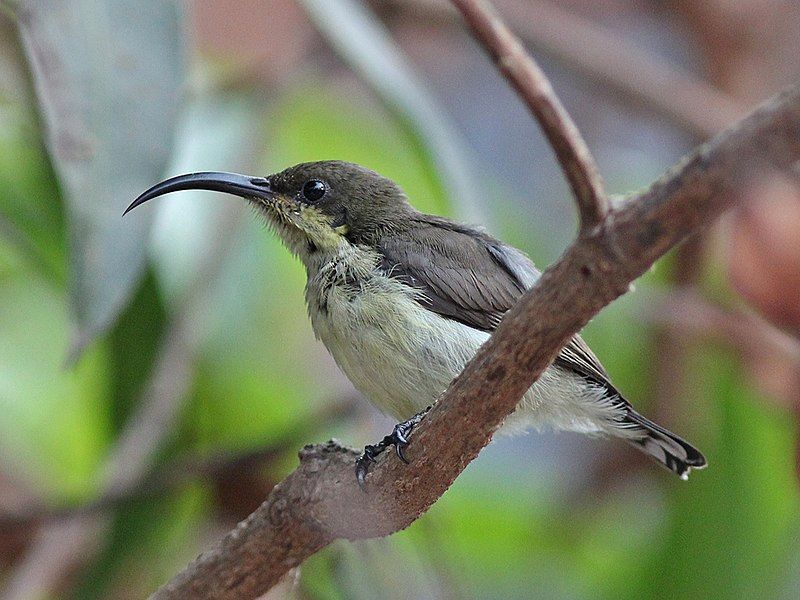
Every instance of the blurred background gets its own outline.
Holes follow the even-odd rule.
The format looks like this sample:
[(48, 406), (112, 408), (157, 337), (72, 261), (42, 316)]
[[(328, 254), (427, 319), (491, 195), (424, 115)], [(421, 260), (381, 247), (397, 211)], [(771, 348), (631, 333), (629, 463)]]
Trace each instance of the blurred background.
[[(0, 9), (0, 599), (145, 597), (252, 510), (296, 464), (300, 446), (331, 437), (358, 447), (384, 436), (393, 423), (360, 399), (313, 336), (303, 305), (304, 271), (240, 200), (198, 191), (169, 196), (120, 219), (121, 212), (139, 192), (166, 176), (197, 170), (233, 170), (262, 176), (301, 161), (335, 158), (358, 162), (398, 181), (418, 208), (483, 225), (545, 266), (558, 257), (574, 236), (575, 220), (570, 192), (538, 128), (446, 2), (431, 0), (258, 0), (45, 2), (2, 0)], [(432, 509), (407, 530), (383, 540), (335, 544), (316, 555), (270, 597), (279, 598), (797, 598), (800, 594), (800, 507), (797, 434), (800, 392), (800, 199), (795, 180), (774, 178), (742, 192), (750, 202), (669, 255), (584, 331), (618, 386), (642, 412), (685, 437), (706, 452), (710, 466), (684, 484), (620, 444), (567, 434), (498, 439), (488, 447)], [(542, 65), (593, 150), (611, 192), (622, 193), (646, 186), (688, 151), (800, 76), (800, 4), (786, 0), (638, 0), (568, 1), (497, 0), (497, 8)]]

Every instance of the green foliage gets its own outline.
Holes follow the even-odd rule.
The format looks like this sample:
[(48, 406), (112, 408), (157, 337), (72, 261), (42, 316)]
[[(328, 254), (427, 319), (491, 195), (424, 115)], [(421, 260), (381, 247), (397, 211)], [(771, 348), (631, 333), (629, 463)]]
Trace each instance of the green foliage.
[(122, 591), (144, 597), (193, 559), (211, 504), (208, 493), (201, 485), (176, 492), (155, 502), (151, 499), (136, 501), (122, 507), (115, 516), (103, 548), (98, 557), (87, 570), (80, 585), (74, 591), (71, 597), (77, 600), (88, 600), (119, 597)]
[(62, 210), (57, 186), (30, 103), (30, 94), (19, 65), (13, 60), (16, 47), (5, 40), (0, 52), (6, 52), (0, 65), (0, 231), (5, 242), (15, 248), (17, 256), (41, 276), (61, 285), (66, 279), (65, 239)]
[(110, 386), (106, 376), (106, 353), (99, 347), (92, 349), (73, 370), (64, 370), (64, 350), (70, 337), (65, 295), (24, 272), (8, 273), (0, 277), (0, 334), (0, 453), (24, 468), (24, 472), (43, 493), (51, 497), (84, 497), (91, 491), (94, 472), (99, 465), (110, 435), (107, 402)]
[[(167, 332), (185, 319), (191, 386), (181, 417), (152, 460), (155, 466), (197, 450), (207, 453), (255, 448), (296, 436), (304, 442), (328, 438), (333, 428), (312, 420), (336, 396), (350, 390), (321, 345), (314, 340), (303, 304), (304, 269), (256, 219), (239, 218), (247, 210), (234, 200), (184, 193), (120, 220), (121, 208), (165, 171), (224, 169), (265, 174), (302, 161), (336, 158), (361, 163), (399, 182), (420, 210), (463, 217), (441, 158), (436, 155), (437, 136), (423, 130), (427, 118), (407, 93), (388, 110), (357, 90), (315, 72), (265, 100), (251, 89), (222, 91), (202, 84), (177, 115), (177, 86), (183, 78), (178, 20), (173, 3), (158, 3), (160, 14), (110, 3), (123, 13), (92, 12), (82, 21), (36, 12), (25, 41), (40, 40), (69, 60), (65, 84), (73, 93), (86, 83), (74, 71), (98, 47), (141, 45), (144, 72), (164, 70), (146, 95), (133, 93), (148, 77), (137, 69), (117, 69), (101, 55), (87, 64), (100, 89), (80, 115), (99, 137), (97, 154), (81, 168), (47, 145), (19, 75), (6, 76), (10, 65), (0, 61), (0, 467), (13, 471), (54, 504), (94, 498), (106, 455), (138, 406)], [(300, 589), (307, 598), (367, 598), (400, 595), (411, 572), (408, 596), (483, 598), (774, 598), (798, 583), (787, 576), (800, 532), (800, 508), (794, 458), (797, 433), (793, 418), (771, 406), (745, 383), (737, 357), (714, 349), (693, 354), (688, 394), (667, 408), (682, 434), (706, 451), (711, 466), (683, 483), (653, 467), (599, 492), (581, 480), (591, 452), (602, 463), (608, 442), (594, 441), (572, 449), (573, 435), (557, 440), (572, 450), (553, 473), (531, 460), (525, 440), (503, 441), (489, 447), (421, 521), (387, 540), (363, 544), (335, 543), (302, 567)], [(75, 599), (146, 595), (201, 550), (219, 506), (211, 487), (224, 484), (202, 477), (201, 481), (125, 503), (113, 511), (97, 558), (76, 576)], [(654, 338), (640, 317), (650, 298), (648, 287), (663, 286), (667, 269), (661, 266), (588, 325), (585, 335), (620, 387), (645, 414), (653, 392)], [(502, 238), (509, 235), (531, 251), (565, 245), (523, 218), (512, 196), (495, 199), (490, 193), (480, 202)], [(32, 65), (45, 123), (61, 123), (70, 107), (54, 96), (37, 64)], [(72, 334), (70, 293), (84, 332), (100, 335), (75, 365), (64, 365)], [(297, 463), (292, 444), (266, 470), (278, 478)], [(121, 13), (129, 27), (112, 39), (101, 19)], [(368, 435), (359, 422), (342, 425), (347, 443)], [(710, 265), (714, 294), (726, 299), (718, 265)], [(143, 268), (151, 218), (155, 223), (149, 268)], [(373, 75), (371, 83), (386, 98), (393, 88)]]
[(742, 375), (729, 355), (717, 352), (698, 357), (695, 377), (701, 394), (700, 402), (711, 409), (704, 427), (717, 433), (706, 440), (709, 468), (695, 484), (679, 490), (671, 497), (665, 543), (659, 553), (654, 553), (646, 581), (650, 592), (657, 591), (673, 597), (712, 597), (737, 598), (774, 597), (779, 589), (781, 575), (786, 567), (785, 560), (798, 533), (798, 511), (800, 507), (793, 454), (796, 441), (796, 427), (777, 410), (765, 408), (742, 380)]
[[(398, 182), (418, 209), (427, 212), (444, 212), (447, 201), (435, 170), (418, 145), (416, 139), (403, 125), (369, 103), (366, 98), (351, 94), (319, 92), (325, 89), (323, 80), (310, 80), (294, 90), (278, 104), (271, 119), (271, 143), (275, 145), (269, 161), (277, 170), (294, 163), (335, 158), (364, 165)], [(353, 127), (353, 113), (358, 114), (359, 127)]]
[(115, 430), (120, 431), (144, 391), (145, 384), (157, 358), (160, 344), (168, 322), (166, 313), (159, 296), (155, 278), (149, 269), (130, 303), (108, 335), (109, 357), (109, 370), (111, 375), (112, 389), (109, 396), (110, 402), (111, 417)]
[(43, 120), (48, 128), (47, 143), (50, 157), (58, 174), (68, 214), (71, 304), (78, 326), (72, 349), (79, 351), (113, 323), (137, 286), (144, 267), (149, 220), (141, 213), (123, 221), (119, 215), (140, 190), (158, 179), (170, 152), (183, 76), (182, 30), (177, 5), (169, 0), (150, 1), (145, 11), (134, 3), (117, 0), (107, 0), (86, 6), (79, 3), (63, 3), (57, 8), (46, 3), (21, 0), (15, 9), (26, 15), (19, 22), (20, 33), (37, 90)]

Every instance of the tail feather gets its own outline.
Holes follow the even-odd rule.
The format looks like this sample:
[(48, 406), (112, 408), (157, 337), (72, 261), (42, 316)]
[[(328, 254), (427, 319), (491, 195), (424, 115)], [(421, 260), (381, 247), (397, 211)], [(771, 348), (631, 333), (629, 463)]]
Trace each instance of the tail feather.
[(646, 434), (640, 438), (629, 438), (625, 440), (638, 449), (654, 458), (660, 464), (671, 471), (675, 472), (681, 479), (686, 480), (692, 468), (701, 469), (707, 465), (706, 460), (702, 453), (693, 446), (676, 435), (644, 417), (630, 408), (625, 418), (631, 426), (643, 429)]

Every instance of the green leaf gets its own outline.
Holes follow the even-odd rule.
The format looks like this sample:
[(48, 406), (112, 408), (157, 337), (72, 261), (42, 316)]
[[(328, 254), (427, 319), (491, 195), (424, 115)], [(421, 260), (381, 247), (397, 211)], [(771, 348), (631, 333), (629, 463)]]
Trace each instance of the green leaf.
[[(211, 499), (208, 491), (201, 483), (179, 489), (165, 496), (132, 501), (122, 506), (117, 512), (101, 553), (81, 576), (81, 580), (67, 597), (76, 600), (126, 597), (144, 597), (151, 593), (189, 563), (201, 549), (203, 531), (208, 519)], [(132, 573), (138, 574), (134, 579)]]
[(47, 495), (61, 498), (81, 496), (92, 492), (95, 472), (107, 446), (110, 430), (105, 403), (109, 387), (105, 374), (105, 362), (101, 347), (92, 349), (74, 370), (64, 371), (62, 350), (69, 333), (64, 297), (42, 281), (23, 272), (0, 278), (0, 354), (0, 454), (20, 466), (22, 471)]
[(23, 55), (10, 21), (0, 20), (0, 234), (14, 249), (19, 257), (49, 280), (60, 286), (64, 283), (66, 276), (66, 253), (64, 249), (63, 217), (58, 187), (42, 142), (34, 110), (35, 99), (26, 74)]
[(693, 475), (689, 484), (677, 489), (669, 505), (667, 539), (646, 567), (647, 576), (641, 579), (652, 587), (645, 592), (633, 589), (632, 597), (649, 597), (655, 591), (660, 597), (683, 598), (769, 598), (775, 596), (787, 565), (786, 557), (794, 545), (797, 528), (796, 516), (800, 507), (794, 461), (796, 426), (782, 411), (766, 406), (744, 383), (736, 361), (724, 354), (708, 352), (696, 361), (696, 388), (709, 397), (699, 399), (696, 405), (714, 408), (704, 418), (713, 420), (711, 429), (718, 432), (716, 440), (708, 440), (700, 446), (705, 449), (710, 466), (704, 471)]
[(54, 0), (27, 0), (18, 2), (15, 8), (23, 43), (31, 67), (47, 132), (47, 145), (61, 185), (67, 207), (70, 248), (71, 303), (78, 325), (72, 348), (78, 350), (111, 325), (137, 285), (144, 266), (149, 216), (145, 211), (122, 220), (122, 211), (139, 192), (159, 178), (170, 152), (184, 70), (181, 21), (177, 4), (171, 0), (153, 0), (145, 6), (120, 0), (62, 2)]
[(167, 324), (167, 315), (160, 299), (152, 269), (148, 269), (131, 301), (108, 334), (109, 370), (112, 377), (112, 391), (108, 401), (115, 431), (121, 431), (145, 391), (147, 381), (157, 360)]

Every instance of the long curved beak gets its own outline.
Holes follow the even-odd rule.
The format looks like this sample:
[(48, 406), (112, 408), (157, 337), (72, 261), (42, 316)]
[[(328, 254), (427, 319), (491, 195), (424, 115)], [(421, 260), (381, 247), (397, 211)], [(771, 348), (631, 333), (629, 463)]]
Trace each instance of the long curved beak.
[(258, 198), (268, 200), (274, 198), (274, 193), (271, 189), (269, 179), (262, 177), (252, 177), (235, 173), (219, 172), (201, 172), (177, 176), (158, 183), (144, 192), (131, 203), (124, 212), (123, 216), (138, 206), (151, 199), (172, 192), (186, 190), (197, 189), (224, 192), (246, 198)]

